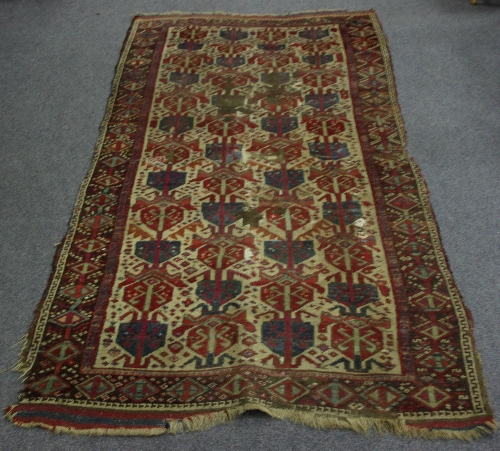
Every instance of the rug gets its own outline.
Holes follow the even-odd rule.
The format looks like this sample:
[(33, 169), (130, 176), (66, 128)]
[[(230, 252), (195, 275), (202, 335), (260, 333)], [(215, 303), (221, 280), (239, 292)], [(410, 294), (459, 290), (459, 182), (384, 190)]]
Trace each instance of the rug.
[(202, 429), (234, 419), (250, 408), (317, 428), (349, 428), (363, 433), (372, 430), (413, 437), (474, 439), (497, 430), (488, 401), (472, 334), (472, 320), (459, 295), (445, 257), (423, 179), (405, 148), (406, 137), (398, 104), (387, 44), (374, 11), (362, 12), (321, 12), (273, 16), (176, 13), (135, 17), (124, 44), (92, 167), (82, 186), (67, 234), (57, 250), (52, 276), (28, 334), (17, 369), (25, 374), (25, 384), (18, 403), (7, 408), (7, 417), (17, 425), (88, 435), (152, 435)]

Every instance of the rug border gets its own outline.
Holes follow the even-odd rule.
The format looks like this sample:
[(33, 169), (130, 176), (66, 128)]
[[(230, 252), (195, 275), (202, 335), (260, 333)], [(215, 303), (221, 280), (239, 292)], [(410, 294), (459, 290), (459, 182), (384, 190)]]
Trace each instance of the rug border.
[[(245, 14), (222, 12), (192, 12), (172, 11), (164, 13), (141, 13), (134, 16), (123, 43), (113, 79), (111, 91), (104, 114), (90, 167), (80, 187), (65, 236), (57, 248), (53, 261), (51, 274), (44, 293), (35, 310), (28, 334), (20, 340), (24, 341), (19, 360), (13, 369), (22, 372), (24, 376), (31, 370), (36, 358), (59, 279), (69, 253), (69, 248), (76, 231), (86, 192), (100, 157), (123, 71), (124, 64), (138, 25), (143, 20), (176, 16), (180, 17), (236, 16), (244, 18), (279, 18), (329, 15), (334, 14), (343, 16), (360, 15), (370, 16), (378, 38), (383, 56), (391, 102), (404, 153), (408, 160), (417, 183), (424, 213), (434, 223), (429, 227), (436, 258), (447, 284), (454, 279), (446, 254), (443, 248), (438, 224), (430, 201), (428, 188), (419, 167), (406, 149), (406, 132), (399, 102), (392, 62), (387, 39), (375, 10), (364, 10), (354, 11), (325, 9), (312, 11), (303, 11), (284, 14)], [(288, 419), (295, 422), (322, 429), (328, 428), (349, 429), (364, 433), (374, 430), (379, 433), (389, 432), (399, 436), (428, 438), (432, 439), (451, 438), (469, 441), (496, 432), (498, 425), (492, 418), (493, 412), (489, 404), (480, 356), (476, 349), (473, 331), (474, 326), (472, 316), (457, 287), (453, 285), (450, 290), (457, 319), (464, 317), (467, 328), (460, 328), (461, 337), (469, 346), (473, 356), (475, 373), (485, 413), (475, 418), (477, 424), (471, 427), (469, 422), (467, 428), (450, 429), (450, 419), (447, 427), (430, 429), (420, 419), (417, 425), (410, 419), (402, 417), (385, 419), (364, 417), (356, 418), (335, 418), (294, 410), (265, 406), (255, 403), (247, 403), (218, 411), (198, 414), (171, 422), (172, 413), (162, 413), (164, 425), (154, 428), (83, 428), (72, 426), (56, 426), (49, 423), (35, 422), (17, 423), (15, 419), (18, 409), (31, 404), (52, 405), (44, 402), (21, 402), (8, 407), (6, 417), (18, 426), (27, 427), (41, 426), (56, 432), (67, 432), (78, 435), (154, 435), (206, 429), (218, 424), (233, 420), (247, 410), (257, 409), (277, 418)], [(433, 424), (440, 422), (429, 418), (429, 427)], [(83, 411), (94, 407), (78, 406)]]
[[(430, 198), (430, 190), (418, 164), (408, 151), (406, 129), (398, 97), (398, 93), (392, 58), (389, 47), (389, 41), (376, 12), (371, 10), (375, 19), (373, 23), (380, 41), (383, 47), (386, 69), (390, 75), (388, 78), (389, 90), (397, 118), (397, 126), (402, 138), (402, 146), (407, 157), (418, 187), (423, 211), (429, 221), (427, 221), (430, 231), (431, 240), (434, 248), (437, 261), (445, 279), (450, 292), (454, 294), (452, 298), (454, 309), (458, 320), (458, 313), (457, 308), (463, 310), (468, 327), (467, 331), (459, 330), (461, 336), (464, 340), (466, 335), (470, 346), (480, 392), (484, 410), (491, 416), (490, 426), (493, 430), (489, 433), (497, 433), (499, 429), (499, 424), (494, 418), (494, 413), (489, 400), (486, 382), (483, 372), (481, 356), (477, 349), (474, 333), (474, 321), (472, 313), (464, 300), (457, 284), (447, 255), (443, 245), (441, 231)], [(454, 286), (450, 287), (450, 280)]]
[[(462, 308), (468, 327), (467, 331), (459, 330), (462, 339), (468, 339), (474, 361), (477, 380), (481, 394), (481, 399), (485, 411), (493, 418), (493, 412), (489, 400), (486, 383), (483, 372), (481, 356), (477, 349), (474, 333), (474, 321), (472, 313), (464, 300), (457, 284), (447, 255), (443, 245), (441, 231), (430, 198), (430, 190), (418, 164), (408, 151), (406, 129), (398, 97), (397, 87), (388, 39), (375, 11), (372, 11), (375, 19), (373, 23), (381, 42), (383, 46), (386, 69), (390, 76), (388, 77), (389, 89), (397, 118), (398, 129), (402, 138), (402, 146), (407, 157), (419, 189), (420, 199), (422, 203), (422, 209), (427, 218), (432, 220), (427, 222), (431, 233), (431, 240), (434, 248), (437, 261), (445, 279), (450, 292), (454, 294), (452, 298), (454, 309), (458, 319), (458, 309)], [(494, 433), (498, 432), (499, 423), (493, 420)], [(451, 281), (453, 286), (449, 285)]]
[(128, 29), (120, 51), (119, 60), (115, 67), (110, 93), (106, 106), (104, 116), (99, 127), (98, 138), (93, 150), (93, 155), (88, 172), (80, 185), (74, 206), (67, 227), (67, 231), (62, 240), (57, 246), (54, 258), (53, 258), (50, 276), (44, 292), (34, 311), (34, 318), (26, 335), (21, 338), (22, 346), (18, 361), (13, 368), (14, 371), (20, 372), (25, 376), (31, 369), (35, 362), (43, 333), (43, 331), (38, 331), (40, 323), (46, 325), (49, 319), (44, 316), (50, 310), (54, 296), (53, 295), (58, 282), (56, 277), (64, 268), (72, 241), (77, 229), (79, 217), (83, 207), (86, 192), (100, 158), (109, 122), (111, 118), (116, 97), (118, 93), (119, 85), (128, 51), (131, 46), (135, 30), (138, 26), (138, 21), (134, 19)]

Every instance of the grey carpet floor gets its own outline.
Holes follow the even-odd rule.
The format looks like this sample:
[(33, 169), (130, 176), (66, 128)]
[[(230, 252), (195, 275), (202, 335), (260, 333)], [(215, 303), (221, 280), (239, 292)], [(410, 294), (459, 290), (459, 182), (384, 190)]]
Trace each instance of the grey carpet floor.
[[(64, 235), (80, 183), (87, 172), (108, 96), (119, 52), (133, 14), (140, 12), (165, 12), (171, 10), (276, 13), (322, 9), (376, 9), (389, 40), (402, 110), (408, 132), (408, 149), (421, 168), (428, 185), (447, 254), (459, 288), (474, 317), (476, 338), (493, 407), (500, 416), (500, 336), (499, 329), (500, 307), (500, 195), (500, 1), (470, 6), (467, 0), (231, 0), (152, 1), (140, 0), (62, 0), (0, 0), (0, 267), (0, 370), (16, 362), (18, 349), (11, 347), (26, 331), (32, 319), (32, 312), (44, 289), (54, 253), (54, 246)], [(469, 443), (443, 441), (407, 440), (390, 436), (362, 436), (350, 431), (321, 431), (271, 418), (260, 412), (248, 412), (232, 423), (201, 432), (155, 437), (76, 437), (55, 434), (39, 429), (22, 429), (0, 419), (0, 450), (160, 450), (344, 450), (500, 450), (500, 435)], [(21, 385), (16, 372), (0, 375), (0, 407), (15, 402)]]

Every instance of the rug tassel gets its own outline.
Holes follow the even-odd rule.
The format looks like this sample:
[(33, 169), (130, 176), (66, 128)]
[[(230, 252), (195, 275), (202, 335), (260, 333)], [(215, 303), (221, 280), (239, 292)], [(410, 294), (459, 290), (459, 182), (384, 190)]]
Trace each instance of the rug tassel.
[(24, 378), (29, 370), (26, 359), (30, 343), (29, 336), (30, 335), (26, 334), (13, 346), (13, 348), (19, 345), (22, 345), (20, 352), (18, 354), (18, 359), (16, 363), (8, 369), (13, 371), (22, 373), (19, 378)]
[(3, 374), (15, 369), (17, 365), (17, 363), (16, 363), (12, 365), (11, 366), (6, 368), (6, 369), (0, 371), (0, 375), (4, 375)]
[(21, 344), (23, 344), (23, 347), (27, 339), (27, 334), (26, 334), (22, 336), (15, 344), (11, 346), (11, 350), (12, 349), (16, 347)]
[(25, 349), (28, 336), (29, 335), (25, 334), (14, 344), (9, 349), (13, 349), (22, 344), (22, 348), (18, 355), (18, 361), (12, 365), (0, 371), (0, 376), (10, 371), (18, 371), (21, 366), (22, 366), (23, 362), (23, 352)]

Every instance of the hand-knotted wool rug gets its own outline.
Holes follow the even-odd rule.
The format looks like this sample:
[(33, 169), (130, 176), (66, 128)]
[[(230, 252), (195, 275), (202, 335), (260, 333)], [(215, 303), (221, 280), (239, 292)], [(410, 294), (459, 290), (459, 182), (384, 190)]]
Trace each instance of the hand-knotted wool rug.
[(387, 44), (374, 12), (321, 12), (281, 16), (240, 16), (217, 14), (173, 14), (136, 17), (124, 45), (92, 168), (81, 189), (68, 232), (57, 253), (51, 279), (27, 339), (19, 365), (27, 380), (18, 404), (9, 407), (6, 414), (16, 425), (83, 434), (157, 434), (201, 429), (233, 419), (251, 408), (315, 427), (386, 431), (405, 436), (472, 439), (497, 429), (488, 402), (471, 331), (473, 325), (448, 269), (424, 183), (405, 149), (405, 133), (398, 105)]

